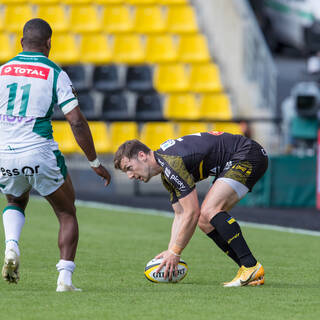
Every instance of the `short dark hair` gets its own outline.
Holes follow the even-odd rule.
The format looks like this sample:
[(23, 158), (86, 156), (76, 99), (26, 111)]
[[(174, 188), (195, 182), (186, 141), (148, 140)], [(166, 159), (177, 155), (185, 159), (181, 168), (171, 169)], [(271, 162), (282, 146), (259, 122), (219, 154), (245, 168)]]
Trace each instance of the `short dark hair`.
[(122, 169), (120, 168), (121, 160), (125, 157), (129, 158), (127, 159), (136, 158), (139, 152), (142, 151), (147, 154), (152, 150), (147, 146), (135, 138), (134, 140), (128, 140), (121, 145), (119, 147), (115, 154), (114, 159), (114, 163), (115, 169)]
[(46, 45), (46, 41), (52, 36), (52, 30), (50, 26), (45, 20), (39, 18), (35, 18), (26, 22), (23, 29), (23, 39), (24, 45), (25, 45), (32, 48), (40, 48)]

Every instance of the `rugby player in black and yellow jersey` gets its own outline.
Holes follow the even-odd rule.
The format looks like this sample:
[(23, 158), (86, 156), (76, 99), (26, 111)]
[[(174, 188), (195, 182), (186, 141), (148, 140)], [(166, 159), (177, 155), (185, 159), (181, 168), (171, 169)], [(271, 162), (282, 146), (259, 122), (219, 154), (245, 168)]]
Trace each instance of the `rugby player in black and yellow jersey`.
[[(222, 132), (214, 131), (188, 135), (177, 139), (168, 140), (160, 145), (160, 149), (153, 151), (138, 140), (128, 140), (120, 146), (115, 154), (114, 161), (115, 168), (124, 171), (130, 179), (136, 179), (147, 182), (155, 175), (161, 174), (162, 182), (170, 194), (170, 198), (175, 215), (174, 217), (168, 249), (159, 254), (155, 257), (164, 259), (157, 272), (165, 265), (165, 276), (171, 279), (173, 272), (176, 272), (182, 251), (186, 247), (192, 236), (197, 225), (211, 239), (238, 264), (239, 270), (236, 276), (232, 281), (224, 283), (224, 287), (233, 287), (249, 285), (253, 286), (264, 284), (264, 270), (262, 266), (253, 256), (242, 234), (239, 224), (228, 212), (255, 184), (264, 174), (268, 166), (268, 158), (264, 149), (256, 142), (240, 135), (234, 135)], [(208, 178), (210, 176), (215, 177), (214, 182), (200, 207), (195, 185), (198, 181)]]

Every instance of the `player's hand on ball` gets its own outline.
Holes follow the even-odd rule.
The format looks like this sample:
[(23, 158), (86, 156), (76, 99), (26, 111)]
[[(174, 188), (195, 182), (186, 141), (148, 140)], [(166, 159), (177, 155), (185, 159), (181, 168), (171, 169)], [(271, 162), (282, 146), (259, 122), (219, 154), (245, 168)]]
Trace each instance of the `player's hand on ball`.
[(171, 280), (172, 280), (173, 275), (177, 275), (178, 271), (178, 264), (180, 260), (180, 257), (175, 255), (168, 250), (167, 250), (165, 251), (164, 251), (155, 257), (158, 258), (160, 257), (164, 259), (163, 260), (159, 267), (157, 268), (156, 272), (160, 272), (161, 268), (165, 266), (164, 277), (165, 280), (168, 276), (170, 281)]
[(104, 186), (108, 186), (111, 180), (111, 176), (107, 169), (102, 165), (100, 165), (100, 166), (96, 168), (95, 167), (91, 168), (96, 172), (96, 174), (103, 178), (103, 180), (105, 180)]

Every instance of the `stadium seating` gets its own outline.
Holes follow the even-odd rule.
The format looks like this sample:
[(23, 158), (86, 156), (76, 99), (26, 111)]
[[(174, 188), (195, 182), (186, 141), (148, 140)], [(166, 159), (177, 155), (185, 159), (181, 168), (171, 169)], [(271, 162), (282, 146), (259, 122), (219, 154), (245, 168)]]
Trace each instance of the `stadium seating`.
[(162, 10), (159, 6), (137, 6), (135, 10), (134, 21), (134, 26), (133, 28), (135, 32), (142, 33), (157, 33), (166, 31), (166, 25)]
[(110, 46), (106, 35), (99, 33), (92, 34), (86, 34), (82, 35), (80, 45), (80, 63), (90, 63), (98, 65), (110, 63), (112, 60), (112, 51)]
[(79, 59), (79, 52), (77, 43), (75, 38), (72, 34), (66, 33), (60, 33), (62, 34), (57, 34), (53, 37), (52, 38), (52, 48), (50, 54), (50, 58), (57, 63), (64, 65), (74, 64), (78, 63)]
[(1, 47), (0, 54), (0, 62), (4, 63), (5, 62), (11, 59), (14, 54), (12, 45), (11, 44), (10, 36), (8, 33), (4, 33), (0, 32), (0, 49)]
[(195, 13), (192, 7), (188, 5), (173, 5), (168, 7), (167, 25), (167, 29), (169, 32), (176, 33), (183, 33), (196, 32), (198, 31), (198, 27), (196, 18)]
[(188, 91), (189, 87), (188, 75), (185, 66), (182, 64), (163, 64), (157, 66), (154, 78), (154, 85), (156, 89), (160, 92), (166, 93), (171, 92), (183, 92)]
[(145, 59), (145, 53), (143, 43), (140, 35), (136, 34), (118, 34), (114, 36), (113, 58), (116, 63), (120, 63), (135, 64), (144, 63)]
[(206, 39), (203, 35), (199, 34), (190, 34), (192, 35), (186, 34), (188, 35), (181, 35), (180, 37), (178, 49), (178, 60), (182, 62), (189, 63), (207, 62), (210, 61), (210, 56)]
[(127, 68), (126, 77), (126, 83), (127, 89), (136, 92), (144, 92), (153, 91), (152, 74), (150, 67), (147, 65), (137, 65), (135, 66), (130, 66)]
[(173, 36), (169, 34), (162, 34), (160, 35), (148, 35), (146, 42), (146, 61), (153, 63), (160, 63), (177, 62), (177, 47)]
[(59, 4), (54, 4), (56, 5), (46, 5), (38, 6), (37, 9), (37, 17), (41, 18), (45, 20), (50, 24), (54, 31), (55, 32), (64, 32), (68, 30), (69, 28), (69, 20), (66, 13), (65, 7)]
[[(177, 121), (190, 120), (191, 123), (177, 124), (178, 132), (188, 132), (207, 125), (192, 121), (209, 119), (213, 121), (218, 120), (232, 120), (232, 114), (228, 98), (223, 92), (218, 66), (212, 61), (205, 36), (199, 32), (195, 8), (190, 0), (2, 0), (3, 7), (0, 11), (0, 61), (4, 62), (22, 51), (20, 40), (22, 36), (22, 27), (26, 21), (36, 16), (47, 20), (53, 28), (52, 47), (49, 58), (61, 66), (66, 70), (77, 92), (81, 109), (89, 119), (103, 119), (111, 122), (110, 127), (111, 135), (113, 131), (112, 121), (129, 120), (140, 122), (163, 120)], [(175, 136), (173, 123), (163, 123), (165, 130), (170, 132), (169, 139)], [(137, 122), (127, 123), (127, 127), (134, 127), (137, 137)], [(53, 115), (57, 119), (65, 118), (59, 110)], [(143, 132), (150, 132), (149, 125), (142, 125)], [(161, 134), (159, 139), (163, 142), (166, 138)], [(72, 150), (69, 139), (67, 150)]]
[(162, 106), (160, 98), (158, 94), (156, 93), (150, 93), (148, 94), (143, 94), (139, 95), (136, 101), (135, 114), (135, 118), (138, 122), (139, 121), (160, 120), (162, 117)]
[(32, 7), (26, 4), (16, 5), (10, 4), (4, 7), (4, 18), (3, 23), (6, 29), (6, 31), (15, 32), (21, 32), (26, 21), (27, 21), (33, 18), (34, 16), (32, 11)]
[(213, 123), (213, 130), (218, 131), (226, 132), (234, 134), (239, 134), (243, 135), (240, 124), (239, 123), (231, 122), (215, 122), (217, 123)]
[(129, 113), (128, 103), (126, 97), (123, 93), (106, 93), (104, 96), (102, 110), (104, 119), (109, 120), (115, 121), (120, 120), (126, 120), (133, 116)]
[(190, 86), (194, 92), (221, 92), (223, 89), (220, 79), (219, 69), (216, 64), (210, 63), (206, 63), (204, 64), (194, 64), (191, 69), (190, 76)]
[(136, 122), (112, 122), (110, 125), (110, 134), (111, 148), (111, 152), (116, 152), (116, 151), (121, 144), (127, 140), (138, 139), (138, 126)]
[(206, 132), (209, 130), (209, 126), (208, 123), (200, 122), (180, 122), (178, 123), (177, 124), (177, 135), (180, 137), (186, 135), (202, 132)]
[(58, 144), (61, 152), (66, 154), (78, 152), (82, 152), (76, 141), (73, 135), (72, 131), (68, 122), (64, 121), (52, 121), (53, 135), (53, 136), (55, 140)]
[(90, 128), (95, 146), (96, 151), (98, 154), (107, 153), (111, 152), (111, 140), (109, 132), (107, 129), (107, 127), (106, 123), (97, 121), (91, 121), (88, 123)]
[(77, 96), (80, 108), (83, 113), (86, 117), (88, 119), (94, 119), (96, 114), (95, 111), (94, 104), (94, 100), (92, 96), (89, 91), (84, 91), (86, 92), (81, 92), (77, 94)]
[(173, 123), (165, 122), (148, 122), (144, 124), (143, 123), (142, 128), (140, 134), (140, 140), (150, 148), (153, 150), (155, 150), (159, 149), (160, 145), (160, 144), (169, 139), (173, 139), (176, 138), (176, 135)]
[(75, 5), (71, 6), (70, 17), (70, 25), (72, 26), (72, 30), (75, 32), (79, 32), (83, 33), (88, 32), (96, 32), (101, 30), (101, 20), (99, 19), (98, 10), (95, 6), (88, 4), (86, 5)]
[(170, 119), (188, 119), (193, 120), (199, 119), (200, 115), (199, 112), (199, 108), (197, 104), (197, 100), (195, 95), (191, 93), (185, 93), (183, 94), (171, 94), (166, 97), (164, 108), (164, 114), (165, 118)]
[(113, 64), (111, 65), (96, 66), (93, 73), (93, 85), (95, 89), (104, 92), (112, 92), (121, 90), (123, 87), (122, 82), (121, 84), (118, 72), (118, 69), (116, 65)]
[(228, 97), (227, 95), (220, 93), (216, 93), (218, 94), (203, 94), (200, 99), (200, 111), (199, 109), (200, 117), (202, 118), (218, 120), (231, 120), (232, 116), (229, 98)]
[(132, 15), (128, 6), (120, 5), (114, 5), (110, 6), (105, 6), (103, 11), (102, 22), (102, 30), (111, 33), (131, 32), (133, 29), (133, 19)]
[(64, 70), (68, 75), (72, 82), (73, 86), (77, 92), (90, 89), (89, 88), (89, 87), (86, 80), (86, 75), (85, 71), (84, 66), (80, 64), (81, 65), (76, 65), (66, 66), (63, 68)]

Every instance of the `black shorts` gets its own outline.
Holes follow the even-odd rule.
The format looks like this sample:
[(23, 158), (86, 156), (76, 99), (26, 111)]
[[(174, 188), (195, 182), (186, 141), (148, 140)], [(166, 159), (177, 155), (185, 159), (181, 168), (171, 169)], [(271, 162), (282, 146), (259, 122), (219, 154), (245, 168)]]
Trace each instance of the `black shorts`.
[(259, 179), (263, 176), (266, 171), (268, 167), (268, 158), (267, 154), (263, 148), (257, 143), (253, 141), (250, 150), (245, 154), (245, 158), (242, 160), (231, 160), (231, 164), (221, 172), (217, 178), (223, 177), (232, 179), (241, 183), (247, 187), (251, 191), (253, 187)]

